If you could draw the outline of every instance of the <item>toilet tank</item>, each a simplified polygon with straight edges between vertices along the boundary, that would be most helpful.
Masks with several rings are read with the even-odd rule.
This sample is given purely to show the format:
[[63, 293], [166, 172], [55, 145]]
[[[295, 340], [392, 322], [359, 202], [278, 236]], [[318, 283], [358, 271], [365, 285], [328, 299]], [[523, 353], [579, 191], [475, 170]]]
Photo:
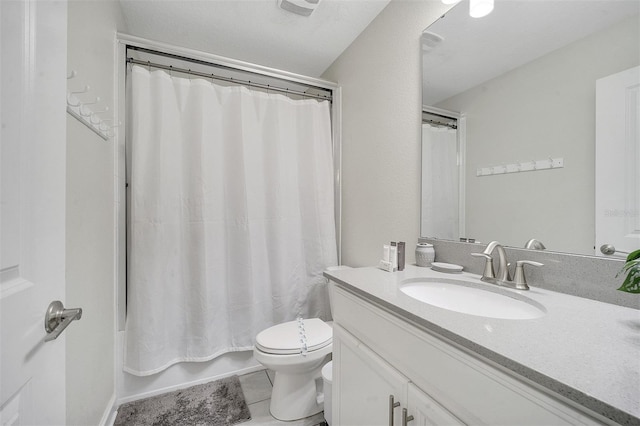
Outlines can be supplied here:
[[[344, 265], [339, 265], [337, 266], [331, 266], [326, 268], [326, 271], [331, 272], [329, 271], [333, 271], [345, 269], [351, 269], [351, 267]], [[333, 319], [333, 296], [331, 288], [331, 286], [329, 286], [329, 300], [331, 315]]]

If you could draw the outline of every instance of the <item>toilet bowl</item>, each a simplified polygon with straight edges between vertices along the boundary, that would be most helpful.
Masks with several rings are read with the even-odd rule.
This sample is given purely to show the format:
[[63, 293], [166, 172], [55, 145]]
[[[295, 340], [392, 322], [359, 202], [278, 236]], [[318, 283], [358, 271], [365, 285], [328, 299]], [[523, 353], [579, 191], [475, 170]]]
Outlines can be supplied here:
[[276, 372], [271, 396], [270, 409], [272, 416], [279, 420], [287, 421], [301, 419], [322, 412], [323, 408], [322, 398], [318, 398], [317, 382], [321, 380], [321, 369], [329, 360], [332, 349], [332, 328], [319, 318], [296, 320], [276, 325], [260, 332], [256, 337], [254, 352], [255, 359], [267, 368]]
[[[296, 420], [311, 416], [323, 410], [325, 398], [318, 397], [317, 384], [322, 385], [322, 367], [330, 360], [332, 351], [332, 327], [318, 318], [309, 319], [292, 321], [274, 326], [260, 332], [256, 337], [256, 343], [254, 349], [254, 356], [256, 360], [269, 369], [275, 371], [275, 376], [270, 405], [270, 412], [276, 419], [285, 421]], [[326, 269], [330, 271], [344, 269], [351, 269], [347, 266], [334, 266]], [[302, 327], [306, 341], [306, 350], [302, 347], [301, 336]], [[329, 291], [330, 308], [332, 308], [332, 295]]]

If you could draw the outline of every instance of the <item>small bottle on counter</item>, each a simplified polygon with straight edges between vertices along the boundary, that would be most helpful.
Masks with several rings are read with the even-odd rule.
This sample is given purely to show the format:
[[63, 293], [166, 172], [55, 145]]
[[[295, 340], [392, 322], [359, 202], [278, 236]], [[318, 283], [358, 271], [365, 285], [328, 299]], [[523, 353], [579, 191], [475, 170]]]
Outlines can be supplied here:
[[392, 270], [397, 272], [398, 268], [398, 247], [396, 242], [391, 242], [390, 245], [390, 261], [392, 264]]
[[416, 262], [417, 266], [424, 267], [430, 267], [435, 260], [435, 252], [434, 248], [432, 244], [424, 243], [418, 243], [416, 247], [415, 254]]
[[398, 242], [397, 246], [398, 254], [398, 266], [397, 270], [399, 271], [403, 271], [405, 267], [405, 242]]

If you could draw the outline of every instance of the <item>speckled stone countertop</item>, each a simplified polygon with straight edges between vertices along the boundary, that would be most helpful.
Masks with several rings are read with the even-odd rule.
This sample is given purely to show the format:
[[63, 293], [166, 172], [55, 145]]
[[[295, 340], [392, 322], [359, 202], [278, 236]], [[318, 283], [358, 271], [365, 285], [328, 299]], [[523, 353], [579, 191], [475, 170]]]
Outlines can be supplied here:
[[[629, 425], [640, 425], [640, 310], [633, 309], [533, 287], [527, 291], [517, 291], [481, 282], [478, 275], [468, 273], [446, 274], [408, 264], [404, 271], [391, 273], [375, 268], [356, 268], [325, 272], [325, 276], [350, 291], [385, 308], [393, 313], [458, 344], [538, 384], [620, 424]], [[455, 312], [415, 300], [399, 290], [402, 280], [421, 277], [465, 280], [494, 292], [499, 292], [517, 298], [529, 298], [546, 309], [546, 315], [539, 318], [520, 320], [490, 318]]]

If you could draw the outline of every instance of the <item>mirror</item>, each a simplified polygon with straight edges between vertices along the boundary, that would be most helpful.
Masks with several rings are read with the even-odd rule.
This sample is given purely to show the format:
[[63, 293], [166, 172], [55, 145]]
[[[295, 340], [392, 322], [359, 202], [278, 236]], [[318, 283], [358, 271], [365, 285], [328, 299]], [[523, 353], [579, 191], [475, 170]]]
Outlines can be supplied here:
[[[499, 241], [505, 245], [522, 248], [532, 237], [542, 242], [548, 250], [595, 255], [596, 199], [595, 191], [596, 137], [596, 81], [640, 65], [639, 1], [584, 0], [514, 1], [496, 0], [493, 12], [484, 18], [470, 18], [467, 1], [463, 0], [424, 31], [422, 39], [423, 69], [423, 123], [423, 143], [422, 236], [450, 239], [472, 238], [479, 242]], [[627, 199], [627, 210], [622, 210], [639, 229], [639, 206], [629, 208]], [[448, 140], [449, 149], [434, 148], [435, 141]], [[635, 151], [640, 160], [640, 147]]]

